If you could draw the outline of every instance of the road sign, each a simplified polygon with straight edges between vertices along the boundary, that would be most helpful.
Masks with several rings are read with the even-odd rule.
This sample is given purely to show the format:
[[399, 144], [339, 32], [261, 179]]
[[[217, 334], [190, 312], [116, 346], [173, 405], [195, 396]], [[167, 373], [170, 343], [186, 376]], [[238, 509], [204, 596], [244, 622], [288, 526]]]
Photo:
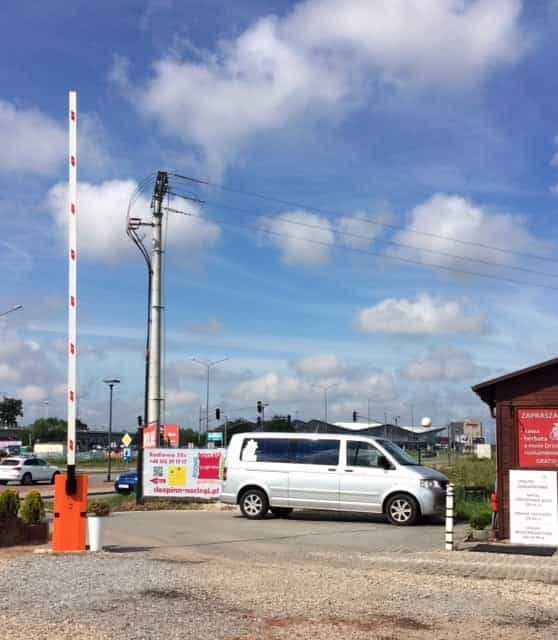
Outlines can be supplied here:
[[125, 433], [121, 440], [121, 441], [124, 446], [125, 447], [129, 447], [132, 441], [132, 440], [131, 436], [127, 433]]
[[221, 443], [223, 440], [223, 433], [219, 432], [208, 432], [207, 437], [208, 443]]

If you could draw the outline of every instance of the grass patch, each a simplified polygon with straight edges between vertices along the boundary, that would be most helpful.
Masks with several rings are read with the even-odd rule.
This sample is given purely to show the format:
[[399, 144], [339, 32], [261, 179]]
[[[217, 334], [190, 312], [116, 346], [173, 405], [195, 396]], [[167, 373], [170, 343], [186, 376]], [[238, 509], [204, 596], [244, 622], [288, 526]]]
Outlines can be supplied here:
[[[435, 468], [446, 476], [455, 487], [455, 514], [457, 519], [469, 521], [470, 519], [484, 513], [491, 513], [490, 495], [494, 489], [496, 477], [496, 461], [492, 459], [480, 459], [467, 456], [452, 458], [452, 464], [438, 464], [425, 460], [426, 465]], [[484, 490], [487, 496], [473, 497], [467, 495], [466, 489], [472, 487]]]

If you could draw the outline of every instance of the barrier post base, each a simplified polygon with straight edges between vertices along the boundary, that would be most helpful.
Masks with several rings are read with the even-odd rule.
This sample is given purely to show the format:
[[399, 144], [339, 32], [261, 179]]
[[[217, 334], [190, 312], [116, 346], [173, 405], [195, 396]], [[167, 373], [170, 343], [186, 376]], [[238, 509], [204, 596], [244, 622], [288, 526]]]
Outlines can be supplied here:
[[84, 552], [86, 548], [87, 512], [88, 500], [88, 475], [76, 474], [77, 485], [75, 494], [69, 496], [66, 491], [66, 474], [58, 474], [55, 479], [54, 518], [54, 529], [52, 543], [52, 549], [54, 553], [78, 552]]

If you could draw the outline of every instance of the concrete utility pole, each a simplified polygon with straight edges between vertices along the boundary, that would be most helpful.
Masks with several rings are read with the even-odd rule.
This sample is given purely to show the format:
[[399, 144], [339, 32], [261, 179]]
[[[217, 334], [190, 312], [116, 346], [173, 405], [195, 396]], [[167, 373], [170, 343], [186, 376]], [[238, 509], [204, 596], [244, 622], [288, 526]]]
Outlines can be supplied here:
[[[149, 353], [148, 404], [147, 426], [155, 424], [159, 430], [161, 423], [161, 406], [163, 399], [161, 393], [162, 314], [163, 310], [162, 299], [162, 270], [164, 249], [162, 245], [162, 216], [163, 200], [168, 190], [168, 176], [166, 172], [158, 171], [153, 198], [151, 267], [152, 271], [150, 296], [151, 304], [150, 312]], [[160, 438], [157, 434], [157, 443]]]

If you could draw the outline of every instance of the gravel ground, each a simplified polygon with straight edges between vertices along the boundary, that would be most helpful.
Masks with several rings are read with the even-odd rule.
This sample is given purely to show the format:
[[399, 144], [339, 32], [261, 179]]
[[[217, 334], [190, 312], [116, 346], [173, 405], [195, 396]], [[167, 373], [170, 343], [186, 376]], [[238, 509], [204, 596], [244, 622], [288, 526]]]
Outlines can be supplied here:
[[[20, 553], [0, 554], [0, 638], [52, 640], [78, 633], [81, 640], [197, 639], [262, 640], [318, 638], [323, 640], [389, 638], [421, 639], [426, 638], [555, 639], [558, 635], [558, 585], [554, 574], [543, 573], [549, 559], [488, 558], [464, 553], [446, 554], [373, 555], [359, 554], [311, 554], [305, 561], [290, 562], [286, 559], [238, 563], [224, 558], [211, 558], [191, 549], [169, 548], [148, 551], [61, 556]], [[530, 569], [527, 574], [512, 574], [518, 564]], [[465, 578], [457, 568], [471, 565]], [[490, 566], [496, 575], [514, 577], [491, 578]]]

